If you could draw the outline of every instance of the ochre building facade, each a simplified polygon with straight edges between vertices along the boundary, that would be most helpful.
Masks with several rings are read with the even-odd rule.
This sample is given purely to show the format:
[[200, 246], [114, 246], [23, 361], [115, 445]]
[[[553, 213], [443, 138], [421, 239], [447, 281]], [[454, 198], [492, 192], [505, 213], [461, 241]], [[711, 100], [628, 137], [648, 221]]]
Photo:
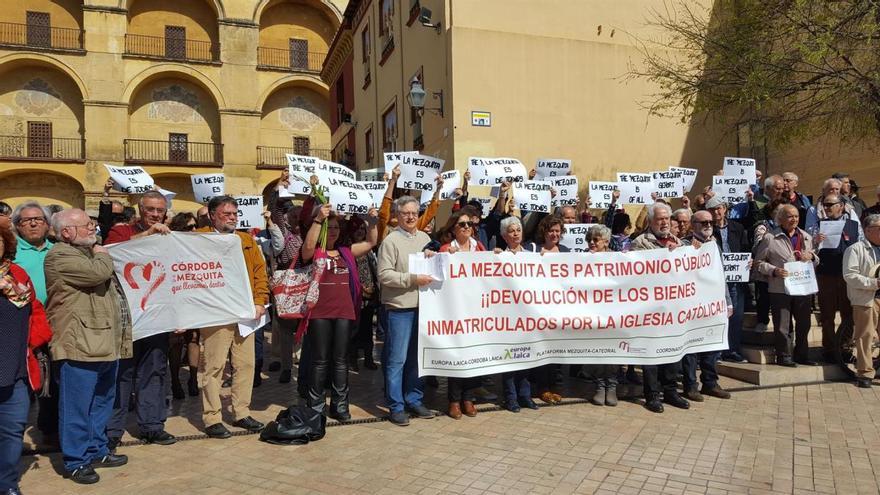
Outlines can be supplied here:
[[94, 207], [108, 176], [103, 164], [144, 166], [160, 187], [177, 193], [173, 209], [181, 211], [196, 209], [189, 176], [200, 173], [225, 172], [228, 194], [261, 194], [272, 185], [286, 165], [285, 153], [296, 152], [330, 158], [330, 107], [328, 87], [320, 77], [321, 67], [344, 11], [347, 0], [18, 0], [0, 8], [0, 198], [14, 205], [29, 198], [65, 206]]

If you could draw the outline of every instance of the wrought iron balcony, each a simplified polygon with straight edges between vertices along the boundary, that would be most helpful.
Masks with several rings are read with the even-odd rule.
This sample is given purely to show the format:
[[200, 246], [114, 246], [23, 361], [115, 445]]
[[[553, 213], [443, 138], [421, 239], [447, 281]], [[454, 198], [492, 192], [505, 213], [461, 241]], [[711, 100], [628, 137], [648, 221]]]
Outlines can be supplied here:
[[192, 142], [170, 141], [131, 139], [125, 139], [124, 146], [125, 162], [133, 164], [159, 164], [197, 166], [221, 166], [223, 162], [223, 144]]
[[319, 52], [309, 52], [301, 50], [282, 49], [265, 47], [258, 47], [258, 68], [267, 69], [272, 69], [296, 72], [302, 72], [319, 73], [327, 54]]
[[42, 161], [63, 162], [85, 162], [85, 140], [80, 138], [50, 138], [46, 137], [32, 138], [25, 136], [0, 136], [0, 160]]
[[42, 50], [83, 51], [84, 32], [80, 29], [51, 27], [42, 25], [9, 23], [0, 23], [0, 46], [6, 46], [25, 47]]
[[220, 44], [209, 41], [204, 41], [182, 38], [165, 37], [130, 34], [125, 35], [125, 54], [142, 57], [169, 60], [212, 63], [219, 62], [220, 58]]
[[310, 156], [326, 160], [331, 160], [331, 150], [327, 149], [319, 149], [313, 148], [296, 150], [293, 148], [277, 147], [257, 146], [258, 158], [258, 168], [283, 169], [289, 166], [285, 154], [294, 154]]

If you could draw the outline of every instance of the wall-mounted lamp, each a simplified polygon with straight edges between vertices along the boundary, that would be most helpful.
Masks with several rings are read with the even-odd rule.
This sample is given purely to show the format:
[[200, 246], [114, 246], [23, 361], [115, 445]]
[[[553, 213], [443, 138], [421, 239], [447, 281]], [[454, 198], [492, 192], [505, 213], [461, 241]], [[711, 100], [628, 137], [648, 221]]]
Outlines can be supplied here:
[[440, 105], [439, 108], [425, 108], [425, 102], [428, 92], [426, 92], [422, 84], [417, 78], [413, 78], [410, 85], [410, 91], [407, 97], [407, 99], [411, 107], [419, 111], [428, 110], [444, 118], [444, 95], [442, 90], [435, 92], [431, 92], [432, 97], [439, 100]]
[[435, 24], [431, 22], [432, 13], [430, 9], [422, 7], [420, 12], [419, 21], [422, 26], [431, 28], [435, 29], [438, 35], [441, 34], [441, 23], [439, 21]]

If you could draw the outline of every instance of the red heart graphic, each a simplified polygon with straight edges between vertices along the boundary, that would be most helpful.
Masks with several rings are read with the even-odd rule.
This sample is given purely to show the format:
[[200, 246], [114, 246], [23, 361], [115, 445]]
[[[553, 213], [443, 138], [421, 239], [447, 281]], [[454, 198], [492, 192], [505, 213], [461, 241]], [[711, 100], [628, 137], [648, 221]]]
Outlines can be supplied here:
[[123, 272], [123, 277], [130, 287], [135, 290], [140, 290], [140, 285], [135, 278], [135, 268], [141, 267], [139, 275], [143, 282], [150, 282], [154, 275], [158, 274], [141, 299], [140, 307], [144, 311], [148, 300], [165, 279], [166, 275], [164, 265], [157, 261], [153, 261], [146, 264], [139, 264], [132, 262], [126, 263]]

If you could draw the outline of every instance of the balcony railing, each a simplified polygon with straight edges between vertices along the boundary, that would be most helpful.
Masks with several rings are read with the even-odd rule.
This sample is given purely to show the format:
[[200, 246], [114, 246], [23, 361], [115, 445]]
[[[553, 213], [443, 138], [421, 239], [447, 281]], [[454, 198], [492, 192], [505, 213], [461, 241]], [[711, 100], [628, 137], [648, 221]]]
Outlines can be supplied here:
[[223, 144], [192, 142], [183, 142], [133, 139], [125, 139], [124, 144], [125, 162], [135, 164], [161, 164], [199, 166], [220, 166], [223, 162]]
[[287, 167], [288, 163], [285, 154], [301, 154], [327, 160], [331, 160], [331, 150], [311, 148], [308, 150], [294, 150], [294, 148], [277, 147], [257, 146], [258, 158], [258, 168], [274, 168], [283, 169]]
[[319, 52], [310, 52], [298, 50], [283, 49], [263, 47], [258, 47], [258, 68], [265, 68], [289, 71], [295, 71], [319, 73], [327, 54]]
[[153, 58], [194, 62], [220, 62], [220, 44], [213, 42], [179, 38], [163, 37], [129, 34], [125, 35], [125, 54]]
[[26, 136], [0, 136], [0, 160], [44, 161], [65, 162], [83, 162], [85, 158], [85, 140], [80, 138], [30, 138]]
[[61, 28], [31, 24], [0, 23], [0, 45], [7, 46], [28, 47], [43, 50], [65, 50], [82, 51], [84, 34], [83, 29]]

